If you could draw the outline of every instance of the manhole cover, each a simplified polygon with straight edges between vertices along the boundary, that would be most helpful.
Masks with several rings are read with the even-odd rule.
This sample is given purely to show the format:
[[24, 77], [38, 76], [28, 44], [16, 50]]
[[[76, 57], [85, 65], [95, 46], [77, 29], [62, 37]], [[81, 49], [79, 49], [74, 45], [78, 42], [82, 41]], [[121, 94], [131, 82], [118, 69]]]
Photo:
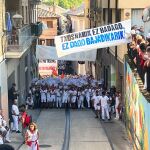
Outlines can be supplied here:
[[52, 147], [52, 145], [40, 145], [41, 149], [42, 148]]

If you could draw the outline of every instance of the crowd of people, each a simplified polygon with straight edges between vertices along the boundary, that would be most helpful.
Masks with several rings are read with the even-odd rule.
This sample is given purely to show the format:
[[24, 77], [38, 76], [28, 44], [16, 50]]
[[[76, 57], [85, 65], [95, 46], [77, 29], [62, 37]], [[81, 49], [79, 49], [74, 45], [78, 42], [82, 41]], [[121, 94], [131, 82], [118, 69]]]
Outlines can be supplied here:
[[91, 108], [95, 109], [96, 115], [96, 119], [98, 116], [104, 120], [105, 120], [105, 114], [107, 114], [107, 119], [110, 120], [111, 116], [111, 114], [116, 113], [116, 118], [119, 119], [119, 114], [121, 98], [120, 93], [116, 92], [116, 91], [115, 87], [113, 87], [108, 90], [105, 89], [103, 85], [103, 80], [99, 81], [95, 80], [92, 76], [86, 75], [82, 76], [82, 75], [68, 75], [63, 78], [63, 80], [60, 76], [54, 78], [50, 77], [42, 79], [36, 79], [33, 81], [29, 91], [28, 96], [26, 102], [28, 108], [50, 108], [48, 109], [55, 108], [67, 108], [78, 109]]
[[[28, 145], [29, 149], [34, 149], [34, 148], [38, 149], [39, 146], [38, 141], [39, 135], [38, 130], [36, 124], [32, 122], [32, 118], [29, 122], [27, 119], [28, 117], [27, 109], [33, 109], [37, 108], [44, 109], [60, 108], [81, 109], [93, 109], [96, 115], [95, 118], [99, 118], [103, 120], [110, 120], [113, 114], [115, 114], [115, 118], [118, 119], [120, 118], [121, 110], [121, 96], [119, 92], [116, 92], [116, 89], [113, 85], [108, 91], [103, 84], [103, 80], [97, 81], [92, 76], [88, 75], [65, 75], [65, 76], [49, 77], [42, 79], [37, 79], [37, 78], [33, 80], [26, 100], [26, 104], [22, 104], [22, 105], [18, 107], [18, 103], [17, 99], [18, 95], [15, 88], [16, 84], [12, 84], [12, 88], [10, 90], [9, 98], [11, 98], [11, 102], [10, 113], [12, 119], [13, 125], [12, 127], [8, 125], [4, 119], [3, 112], [1, 109], [0, 114], [0, 145], [6, 142], [11, 142], [9, 134], [10, 134], [10, 130], [15, 133], [22, 133], [24, 138], [24, 142]], [[23, 124], [22, 125], [22, 131], [19, 130], [19, 123]]]
[[144, 34], [144, 30], [143, 27], [138, 28], [136, 25], [131, 28], [132, 41], [129, 45], [128, 43], [128, 54], [130, 58], [134, 64], [143, 82], [144, 86], [144, 90], [150, 91], [150, 33], [148, 33], [146, 37]]

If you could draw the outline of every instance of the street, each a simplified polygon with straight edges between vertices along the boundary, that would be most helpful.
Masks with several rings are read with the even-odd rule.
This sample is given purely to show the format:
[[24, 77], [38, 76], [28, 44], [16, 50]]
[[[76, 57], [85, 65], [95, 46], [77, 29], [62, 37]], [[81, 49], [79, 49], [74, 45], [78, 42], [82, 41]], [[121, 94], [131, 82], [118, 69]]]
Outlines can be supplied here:
[[[110, 143], [112, 139], [108, 140], [108, 138], [103, 127], [104, 127], [104, 124], [106, 124], [109, 129], [110, 132], [111, 128], [111, 124], [109, 127], [108, 123], [104, 123], [102, 125], [99, 119], [94, 118], [95, 116], [92, 110], [89, 109], [85, 110], [72, 110], [56, 109], [52, 109], [50, 110], [46, 109], [41, 111], [39, 116], [38, 117], [37, 122], [40, 135], [39, 144], [40, 142], [40, 150], [94, 150], [112, 150], [110, 149], [119, 150], [121, 146], [121, 150], [130, 150], [129, 147], [128, 142], [123, 140], [120, 136], [126, 136], [124, 132], [123, 133], [123, 128], [121, 128], [122, 132], [120, 132], [116, 140], [115, 139], [116, 135], [115, 134], [113, 142], [116, 142], [115, 148], [111, 147], [112, 143]], [[20, 149], [18, 150], [26, 150], [28, 149], [26, 145], [22, 145]], [[11, 145], [14, 145], [14, 142], [12, 141]], [[112, 130], [112, 135], [113, 137], [114, 133]], [[114, 122], [114, 126], [115, 124], [117, 125], [118, 124]]]

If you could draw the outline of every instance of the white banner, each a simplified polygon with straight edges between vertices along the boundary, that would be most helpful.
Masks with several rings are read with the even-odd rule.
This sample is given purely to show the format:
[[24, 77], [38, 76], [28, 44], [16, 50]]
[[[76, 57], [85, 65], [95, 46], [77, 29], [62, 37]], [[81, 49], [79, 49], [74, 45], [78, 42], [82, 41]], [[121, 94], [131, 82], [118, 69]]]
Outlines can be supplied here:
[[48, 76], [52, 75], [52, 73], [55, 69], [57, 72], [57, 61], [53, 61], [55, 62], [39, 62], [38, 68], [39, 72], [40, 75], [43, 76]]
[[66, 55], [61, 57], [58, 57], [56, 49], [56, 47], [48, 46], [41, 45], [37, 45], [36, 48], [36, 58], [40, 60], [52, 59], [53, 60], [60, 60], [75, 61], [95, 61], [96, 59], [97, 50], [93, 50], [86, 52], [82, 52], [84, 51], [75, 53], [74, 54], [66, 53]]
[[67, 54], [65, 53], [73, 53], [90, 50], [94, 49], [107, 47], [116, 46], [121, 44], [130, 42], [129, 35], [130, 35], [131, 27], [131, 20], [127, 20], [113, 24], [108, 25], [95, 28], [82, 31], [73, 33], [71, 33], [55, 37], [56, 51], [57, 49], [58, 56], [63, 56]]

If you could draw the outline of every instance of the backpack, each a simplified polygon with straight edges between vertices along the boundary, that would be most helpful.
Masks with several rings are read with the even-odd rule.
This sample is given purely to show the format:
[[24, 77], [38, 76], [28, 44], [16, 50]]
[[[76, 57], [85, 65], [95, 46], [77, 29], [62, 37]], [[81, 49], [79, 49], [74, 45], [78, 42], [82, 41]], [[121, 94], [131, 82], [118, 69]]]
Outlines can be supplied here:
[[27, 114], [26, 115], [24, 124], [27, 126], [29, 126], [29, 125], [32, 121], [32, 116]]

